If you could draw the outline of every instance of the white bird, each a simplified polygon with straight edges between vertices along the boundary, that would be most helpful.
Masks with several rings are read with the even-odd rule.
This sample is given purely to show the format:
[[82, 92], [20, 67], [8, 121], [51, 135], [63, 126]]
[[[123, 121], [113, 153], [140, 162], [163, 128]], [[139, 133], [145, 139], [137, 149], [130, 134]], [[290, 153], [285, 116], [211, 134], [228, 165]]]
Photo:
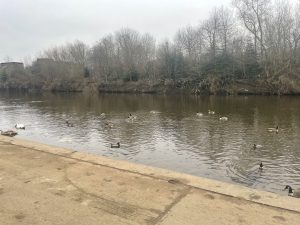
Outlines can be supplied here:
[[269, 128], [267, 129], [269, 133], [270, 132], [274, 132], [278, 133], [279, 131], [279, 126], [276, 126], [276, 128]]
[[196, 113], [197, 116], [202, 117], [203, 115], [203, 113]]
[[25, 131], [25, 125], [23, 124], [16, 124], [15, 127], [17, 129], [24, 129]]
[[215, 114], [215, 112], [210, 110], [208, 110], [208, 114], [213, 115]]
[[160, 113], [160, 112], [153, 110], [149, 112], [152, 114], [156, 114]]
[[253, 149], [262, 148], [263, 146], [258, 144], [254, 144], [253, 147]]
[[99, 117], [99, 119], [105, 119], [106, 118], [106, 114], [105, 113], [101, 113]]
[[220, 117], [219, 120], [222, 121], [228, 121], [228, 117]]

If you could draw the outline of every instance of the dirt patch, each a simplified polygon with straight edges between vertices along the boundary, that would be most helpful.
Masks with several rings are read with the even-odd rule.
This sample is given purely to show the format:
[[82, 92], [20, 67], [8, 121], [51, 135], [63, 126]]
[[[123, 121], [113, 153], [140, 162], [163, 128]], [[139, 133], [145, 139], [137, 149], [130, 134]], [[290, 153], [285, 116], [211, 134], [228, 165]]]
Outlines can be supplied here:
[[282, 222], [287, 220], [283, 217], [281, 216], [273, 216], [273, 218], [277, 220]]

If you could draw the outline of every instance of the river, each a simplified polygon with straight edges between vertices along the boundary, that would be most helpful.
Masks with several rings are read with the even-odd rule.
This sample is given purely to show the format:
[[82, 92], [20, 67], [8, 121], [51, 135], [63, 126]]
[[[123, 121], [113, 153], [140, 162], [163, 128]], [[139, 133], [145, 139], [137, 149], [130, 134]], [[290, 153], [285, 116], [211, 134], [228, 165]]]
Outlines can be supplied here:
[[[103, 156], [169, 169], [194, 175], [233, 183], [286, 195], [282, 190], [284, 185], [288, 184], [294, 187], [300, 186], [300, 97], [242, 96], [193, 96], [183, 95], [173, 96], [151, 95], [107, 94], [100, 95], [66, 94], [37, 94], [0, 92], [0, 129], [5, 130], [14, 128], [15, 123], [25, 124], [26, 130], [19, 130], [18, 137], [51, 145], [70, 148]], [[268, 132], [267, 128], [273, 128], [279, 125], [279, 132]], [[121, 148], [111, 148], [110, 144], [120, 142]], [[228, 121], [219, 121], [222, 116], [228, 117]], [[69, 128], [66, 124], [67, 120], [75, 126]], [[214, 115], [207, 114], [209, 109], [215, 111]], [[260, 161], [264, 164], [263, 170], [259, 170]], [[127, 119], [130, 114], [135, 118]], [[253, 149], [255, 143], [259, 148]]]

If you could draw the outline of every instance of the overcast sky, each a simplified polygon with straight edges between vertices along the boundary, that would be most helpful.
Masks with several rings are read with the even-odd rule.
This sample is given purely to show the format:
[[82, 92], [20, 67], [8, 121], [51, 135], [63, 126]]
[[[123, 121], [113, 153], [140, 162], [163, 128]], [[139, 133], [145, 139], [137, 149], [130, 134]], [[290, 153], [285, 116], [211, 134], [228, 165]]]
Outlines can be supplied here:
[[205, 19], [210, 11], [215, 6], [230, 5], [232, 0], [0, 0], [0, 62], [9, 56], [11, 60], [21, 60], [27, 56], [35, 57], [38, 52], [49, 47], [76, 40], [81, 40], [90, 45], [94, 43], [106, 34], [114, 32], [120, 28], [127, 27], [143, 32], [148, 32], [160, 39], [172, 37], [178, 29], [187, 25], [197, 25], [201, 19]]

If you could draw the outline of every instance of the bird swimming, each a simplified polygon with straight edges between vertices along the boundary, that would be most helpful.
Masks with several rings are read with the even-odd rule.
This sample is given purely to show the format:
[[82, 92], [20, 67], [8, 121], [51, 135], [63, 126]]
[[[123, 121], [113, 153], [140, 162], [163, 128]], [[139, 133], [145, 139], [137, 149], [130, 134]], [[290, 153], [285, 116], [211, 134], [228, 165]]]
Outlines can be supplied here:
[[228, 121], [228, 117], [220, 117], [219, 120], [222, 121]]
[[264, 166], [262, 162], [261, 162], [259, 166], [259, 170], [263, 170], [263, 166]]
[[253, 149], [262, 148], [262, 145], [257, 144], [253, 144]]
[[198, 115], [196, 116], [202, 117], [203, 115], [204, 114], [199, 112], [195, 114]]
[[293, 197], [300, 198], [300, 189], [296, 189], [296, 190], [291, 187], [290, 185], [286, 185], [284, 189], [282, 190], [287, 190], [288, 188], [288, 195]]
[[277, 124], [276, 128], [270, 128], [266, 129], [269, 131], [267, 132], [274, 132], [278, 133], [279, 131], [279, 127]]
[[4, 131], [0, 130], [1, 134], [1, 135], [6, 136], [13, 137], [18, 134], [17, 132], [12, 130]]
[[73, 127], [74, 125], [67, 120], [66, 123], [68, 127]]
[[15, 127], [17, 129], [24, 129], [25, 131], [25, 125], [23, 124], [16, 124]]
[[208, 114], [213, 115], [215, 114], [215, 112], [210, 110], [208, 110]]
[[105, 122], [105, 128], [110, 128], [108, 129], [113, 128], [113, 124], [108, 122]]
[[111, 144], [111, 148], [120, 148], [120, 142], [117, 142], [117, 144]]
[[137, 118], [138, 117], [134, 116], [130, 113], [127, 119], [133, 120]]

